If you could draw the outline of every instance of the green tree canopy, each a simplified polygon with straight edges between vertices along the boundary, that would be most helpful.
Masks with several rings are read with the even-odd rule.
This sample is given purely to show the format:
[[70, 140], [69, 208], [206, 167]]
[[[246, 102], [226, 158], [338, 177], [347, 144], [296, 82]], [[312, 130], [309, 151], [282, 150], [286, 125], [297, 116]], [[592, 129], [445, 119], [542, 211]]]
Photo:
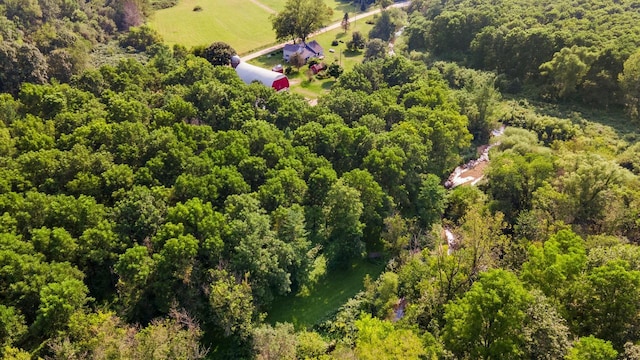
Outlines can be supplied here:
[[295, 40], [299, 39], [304, 42], [311, 33], [321, 28], [330, 18], [332, 11], [322, 0], [287, 0], [283, 10], [271, 18], [272, 24], [278, 40], [286, 40], [290, 39]]
[[449, 304], [445, 308], [445, 325], [443, 334], [445, 346], [460, 358], [480, 359], [507, 358], [521, 358], [523, 351], [524, 336], [521, 325], [525, 318], [525, 311], [532, 297], [523, 286], [515, 275], [507, 271], [501, 270], [491, 270], [482, 274], [480, 278], [462, 298]]

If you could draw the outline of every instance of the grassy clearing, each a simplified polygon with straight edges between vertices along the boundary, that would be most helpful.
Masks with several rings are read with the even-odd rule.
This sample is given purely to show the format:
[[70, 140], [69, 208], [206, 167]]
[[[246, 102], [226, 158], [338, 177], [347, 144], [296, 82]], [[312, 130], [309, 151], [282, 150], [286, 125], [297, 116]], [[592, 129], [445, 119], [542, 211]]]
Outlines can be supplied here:
[[373, 263], [366, 260], [360, 260], [347, 269], [333, 271], [320, 278], [312, 289], [306, 289], [297, 294], [277, 299], [268, 314], [266, 321], [274, 324], [278, 322], [292, 322], [297, 329], [308, 328], [322, 321], [330, 314], [335, 311], [350, 298], [363, 289], [363, 280], [368, 273], [374, 280], [380, 275], [385, 267], [385, 263]]
[[[330, 64], [333, 62], [339, 62], [345, 69], [345, 71], [350, 71], [357, 64], [362, 63], [364, 56], [364, 52], [360, 51], [352, 52], [346, 49], [346, 44], [351, 38], [353, 31], [359, 31], [366, 36], [373, 26], [365, 23], [366, 19], [361, 19], [345, 33], [343, 29], [336, 29], [313, 37], [325, 50], [325, 57], [324, 62]], [[307, 66], [303, 66], [300, 70], [288, 75], [291, 85], [290, 90], [303, 96], [310, 99], [315, 99], [324, 94], [328, 93], [335, 80], [333, 78], [321, 80], [313, 78], [310, 82], [306, 74]], [[270, 69], [275, 65], [283, 63], [282, 54], [282, 50], [278, 50], [249, 61], [251, 63], [261, 67]], [[337, 46], [330, 45], [335, 40], [339, 42]], [[333, 54], [328, 50], [333, 49]]]
[[[284, 8], [286, 0], [180, 0], [176, 6], [170, 8], [157, 11], [149, 21], [149, 25], [160, 33], [167, 44], [182, 44], [189, 48], [198, 45], [207, 45], [217, 41], [223, 41], [231, 45], [240, 53], [246, 53], [253, 50], [263, 48], [276, 42], [270, 19], [271, 13], [268, 9], [279, 11]], [[341, 20], [346, 10], [353, 16], [355, 9], [351, 3], [334, 0], [325, 0], [326, 4], [334, 10], [331, 22]], [[198, 5], [203, 9], [196, 12], [192, 10]]]
[[[174, 7], [157, 11], [149, 22], [150, 26], [157, 30], [168, 44], [180, 44], [190, 47], [198, 45], [207, 45], [217, 41], [223, 41], [229, 44], [241, 53], [275, 42], [275, 36], [269, 20], [269, 12], [248, 0], [182, 0]], [[193, 11], [195, 6], [201, 6], [203, 11]]]

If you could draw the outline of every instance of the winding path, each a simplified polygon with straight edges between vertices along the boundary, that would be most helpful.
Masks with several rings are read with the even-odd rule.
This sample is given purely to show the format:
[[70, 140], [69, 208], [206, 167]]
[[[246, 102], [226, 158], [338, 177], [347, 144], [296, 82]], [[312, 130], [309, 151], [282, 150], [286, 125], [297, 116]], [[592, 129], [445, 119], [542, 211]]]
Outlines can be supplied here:
[[[241, 58], [242, 61], [247, 61], [283, 48], [288, 42], [284, 42], [243, 56]], [[340, 27], [342, 21], [338, 21], [319, 30], [309, 35], [310, 37], [330, 31], [336, 29]], [[360, 14], [359, 14], [349, 19], [350, 24], [355, 21], [381, 12], [380, 8]], [[392, 4], [390, 7], [397, 8], [401, 8], [406, 7], [410, 5], [411, 1], [405, 1]], [[260, 4], [257, 0], [252, 0], [253, 3]], [[261, 5], [265, 6], [267, 5], [259, 4]]]

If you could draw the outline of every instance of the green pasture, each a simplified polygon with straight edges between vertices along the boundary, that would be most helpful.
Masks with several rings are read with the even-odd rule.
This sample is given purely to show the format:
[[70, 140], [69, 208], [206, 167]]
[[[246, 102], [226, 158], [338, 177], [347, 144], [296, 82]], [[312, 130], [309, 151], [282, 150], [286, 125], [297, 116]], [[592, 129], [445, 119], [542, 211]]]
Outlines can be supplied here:
[[[149, 25], [160, 33], [166, 43], [171, 44], [182, 44], [189, 48], [198, 45], [207, 45], [218, 40], [228, 43], [241, 54], [262, 48], [276, 43], [275, 36], [270, 19], [272, 13], [269, 9], [279, 11], [283, 9], [286, 0], [180, 0], [176, 6], [156, 11], [149, 21]], [[338, 0], [325, 0], [328, 6], [334, 10], [331, 23], [342, 19], [345, 11], [349, 12], [352, 17], [356, 8], [349, 2], [342, 2]], [[193, 11], [196, 6], [200, 7], [202, 11]]]
[[[357, 64], [362, 63], [364, 56], [364, 50], [352, 52], [346, 49], [346, 43], [351, 39], [353, 31], [359, 31], [366, 36], [373, 26], [366, 23], [367, 19], [371, 19], [374, 17], [368, 17], [370, 18], [358, 20], [355, 25], [352, 23], [350, 28], [346, 33], [340, 28], [312, 37], [312, 39], [318, 41], [325, 51], [325, 58], [323, 61], [328, 64], [335, 62], [340, 63], [346, 71], [350, 71]], [[323, 94], [328, 93], [335, 80], [332, 78], [321, 80], [313, 77], [310, 82], [306, 72], [308, 66], [302, 66], [299, 72], [295, 71], [288, 75], [291, 85], [290, 91], [300, 94], [305, 97], [311, 99], [315, 99]], [[269, 69], [278, 64], [283, 64], [282, 53], [282, 49], [259, 57], [248, 62], [250, 63], [265, 68]], [[339, 42], [337, 46], [330, 45], [335, 40]], [[333, 54], [328, 50], [333, 49]]]
[[310, 327], [320, 322], [335, 311], [348, 300], [364, 288], [364, 279], [367, 274], [374, 280], [383, 272], [385, 265], [382, 261], [376, 263], [366, 260], [359, 260], [347, 269], [333, 271], [320, 278], [314, 287], [306, 291], [276, 299], [267, 316], [266, 321], [273, 324], [277, 322], [291, 322], [298, 329]]
[[[352, 16], [352, 13], [357, 10], [359, 13], [359, 6], [357, 6], [352, 2], [336, 0], [325, 0], [326, 5], [333, 10], [332, 21], [341, 20], [345, 12], [349, 12], [349, 15]], [[257, 0], [258, 2], [271, 9], [278, 12], [284, 9], [287, 0]]]
[[[174, 7], [157, 11], [150, 20], [149, 25], [160, 33], [166, 43], [171, 44], [182, 44], [189, 48], [198, 45], [207, 45], [217, 41], [222, 41], [228, 43], [240, 53], [246, 52], [275, 42], [275, 36], [269, 20], [269, 13], [249, 0], [182, 0]], [[200, 6], [202, 11], [193, 11], [195, 6]]]

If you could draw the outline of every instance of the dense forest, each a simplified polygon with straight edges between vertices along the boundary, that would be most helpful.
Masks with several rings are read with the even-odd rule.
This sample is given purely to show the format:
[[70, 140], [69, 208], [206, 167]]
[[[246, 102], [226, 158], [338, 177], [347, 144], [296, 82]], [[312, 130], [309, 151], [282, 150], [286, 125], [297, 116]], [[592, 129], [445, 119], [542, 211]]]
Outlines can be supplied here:
[[[452, 1], [414, 0], [409, 10], [410, 18], [406, 31], [409, 50], [427, 51], [433, 55], [445, 59], [460, 61], [469, 66], [496, 72], [500, 76], [496, 84], [502, 91], [513, 93], [524, 89], [548, 100], [572, 100], [595, 106], [605, 107], [627, 103], [632, 104], [637, 115], [638, 101], [637, 79], [618, 79], [625, 62], [637, 50], [640, 43], [640, 4], [636, 1], [543, 1], [509, 0], [487, 1]], [[633, 87], [631, 98], [624, 98]]]
[[[0, 356], [9, 359], [207, 359], [640, 359], [640, 141], [638, 116], [640, 85], [640, 3], [622, 0], [610, 3], [521, 1], [415, 1], [408, 9], [407, 25], [395, 55], [371, 58], [342, 75], [314, 107], [302, 96], [242, 82], [230, 66], [216, 66], [180, 47], [169, 48], [149, 29], [140, 25], [152, 5], [133, 2], [3, 2], [0, 8], [0, 183]], [[345, 269], [367, 257], [382, 257], [387, 264], [379, 278], [366, 278], [361, 292], [310, 328], [264, 321], [272, 306], [284, 297], [313, 287], [318, 276]], [[476, 156], [477, 145], [493, 143], [483, 180], [475, 186], [443, 187], [453, 168]], [[145, 53], [146, 62], [129, 58], [95, 68], [81, 58], [86, 48], [118, 38], [120, 44]], [[507, 124], [504, 134], [491, 140], [491, 130]], [[444, 230], [453, 234], [453, 240], [443, 239]]]
[[105, 1], [47, 0], [3, 0], [0, 4], [0, 91], [16, 94], [22, 82], [41, 84], [51, 81], [68, 82], [71, 76], [91, 67], [92, 61], [90, 53], [97, 45], [108, 43], [133, 26], [141, 26], [156, 4], [145, 0], [109, 0]]

